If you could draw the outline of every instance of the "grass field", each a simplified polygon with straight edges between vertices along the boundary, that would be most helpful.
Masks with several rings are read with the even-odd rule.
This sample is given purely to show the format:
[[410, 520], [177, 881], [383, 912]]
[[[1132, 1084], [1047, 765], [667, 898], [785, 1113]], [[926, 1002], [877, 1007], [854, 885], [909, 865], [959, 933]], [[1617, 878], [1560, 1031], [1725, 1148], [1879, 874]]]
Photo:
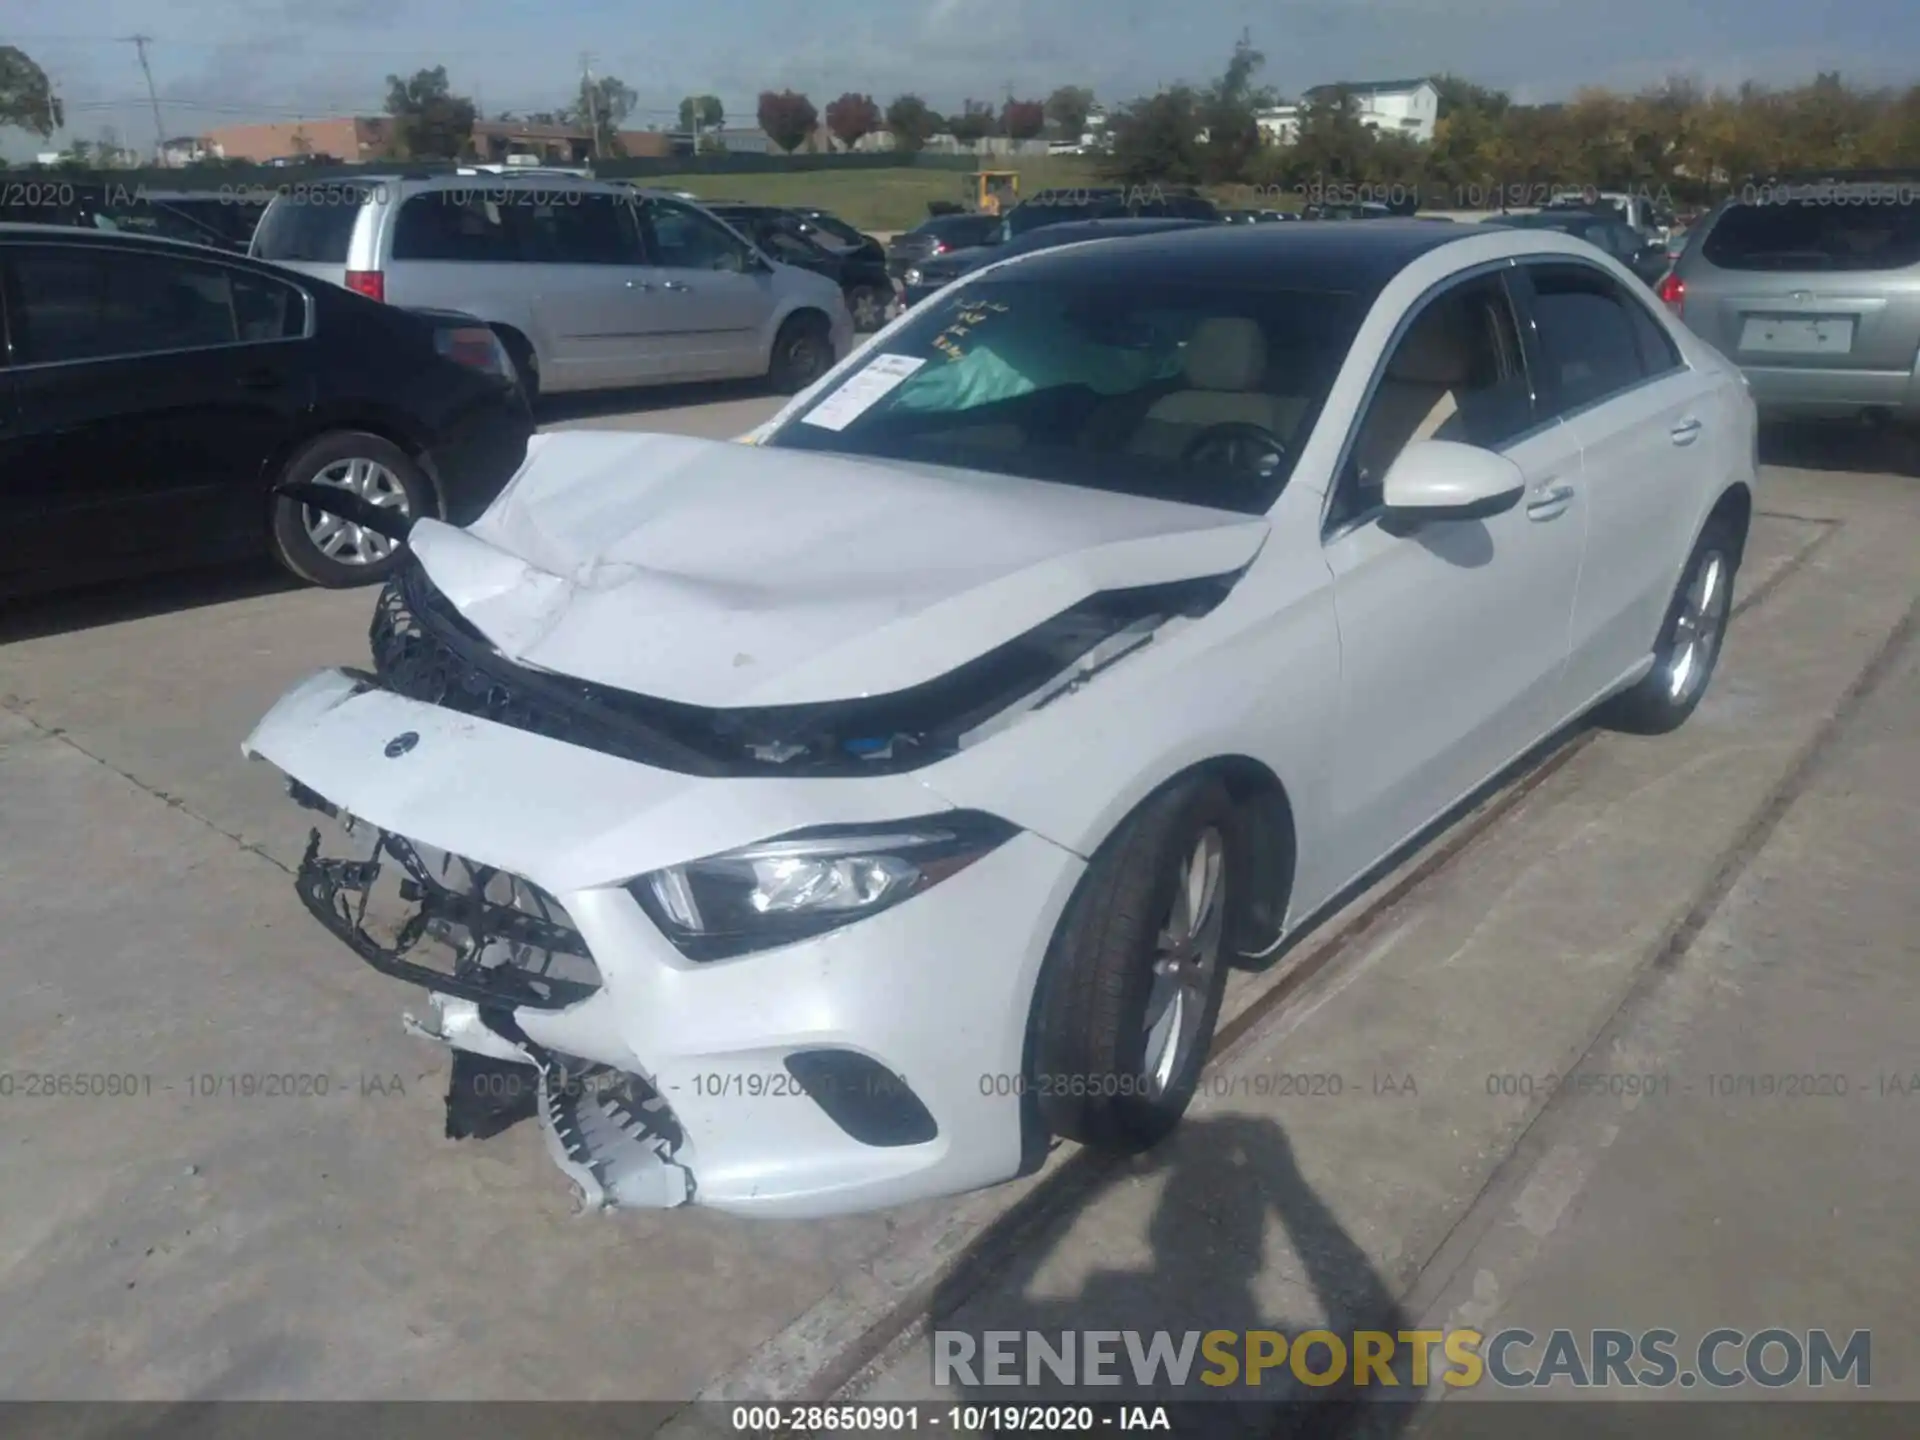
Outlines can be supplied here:
[[[966, 172], [903, 166], [895, 169], [720, 175], [647, 176], [642, 183], [652, 187], [683, 190], [705, 200], [728, 200], [777, 205], [808, 205], [828, 210], [863, 230], [895, 232], [910, 229], [929, 218], [928, 201], [963, 201]], [[1081, 157], [1038, 157], [1019, 164], [989, 167], [1019, 170], [1022, 195], [1044, 188], [1082, 186], [1100, 183], [1093, 162]]]

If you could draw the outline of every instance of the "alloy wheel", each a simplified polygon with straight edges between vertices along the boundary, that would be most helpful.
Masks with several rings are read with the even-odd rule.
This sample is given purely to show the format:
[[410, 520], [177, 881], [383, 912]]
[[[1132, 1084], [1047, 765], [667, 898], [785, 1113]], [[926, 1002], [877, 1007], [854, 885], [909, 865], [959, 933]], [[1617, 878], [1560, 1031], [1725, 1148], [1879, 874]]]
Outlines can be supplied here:
[[1710, 673], [1724, 629], [1730, 593], [1730, 569], [1722, 553], [1710, 550], [1703, 556], [1681, 600], [1666, 668], [1667, 693], [1675, 701], [1687, 701], [1705, 682]]
[[1145, 1078], [1150, 1095], [1163, 1096], [1185, 1071], [1199, 1042], [1218, 965], [1224, 922], [1223, 885], [1225, 842], [1220, 830], [1208, 826], [1197, 837], [1176, 870], [1173, 902], [1158, 939], [1153, 964], [1153, 982], [1146, 1008]]

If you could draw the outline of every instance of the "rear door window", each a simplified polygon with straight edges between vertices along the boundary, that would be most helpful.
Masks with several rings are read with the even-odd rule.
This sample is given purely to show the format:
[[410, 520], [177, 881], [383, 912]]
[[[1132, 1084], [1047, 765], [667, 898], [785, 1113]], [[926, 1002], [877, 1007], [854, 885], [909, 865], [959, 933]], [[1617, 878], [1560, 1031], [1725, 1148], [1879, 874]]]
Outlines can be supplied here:
[[634, 209], [625, 198], [604, 193], [582, 191], [537, 197], [538, 204], [509, 206], [506, 218], [518, 235], [517, 251], [522, 259], [546, 263], [604, 265], [637, 265], [644, 261]]
[[1755, 271], [1862, 271], [1902, 269], [1920, 264], [1920, 187], [1905, 185], [1857, 190], [1782, 192], [1783, 199], [1729, 206], [1706, 234], [1700, 252], [1716, 268]]
[[1530, 308], [1540, 347], [1546, 396], [1556, 415], [1591, 406], [1638, 384], [1652, 372], [1642, 354], [1641, 332], [1635, 327], [1634, 302], [1607, 274], [1584, 265], [1535, 263], [1522, 267], [1531, 284]]
[[413, 196], [401, 206], [395, 225], [392, 253], [393, 260], [489, 262], [510, 262], [519, 258], [507, 215], [520, 208], [469, 190], [430, 190]]
[[294, 337], [306, 333], [306, 302], [302, 292], [274, 280], [213, 265], [124, 250], [22, 249], [10, 260], [22, 312], [17, 340], [23, 363], [40, 364], [129, 357]]
[[370, 187], [347, 185], [313, 186], [279, 195], [267, 209], [254, 234], [251, 249], [256, 257], [272, 261], [345, 265], [355, 224], [375, 194]]

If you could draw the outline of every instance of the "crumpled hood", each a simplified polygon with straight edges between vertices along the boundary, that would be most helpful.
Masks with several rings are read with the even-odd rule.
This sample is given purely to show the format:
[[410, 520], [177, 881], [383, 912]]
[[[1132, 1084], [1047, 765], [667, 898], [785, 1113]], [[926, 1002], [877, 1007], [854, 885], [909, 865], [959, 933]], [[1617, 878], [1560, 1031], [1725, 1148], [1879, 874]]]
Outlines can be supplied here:
[[423, 519], [409, 541], [431, 581], [505, 656], [530, 666], [645, 695], [714, 708], [808, 703], [891, 693], [936, 678], [1098, 592], [1228, 573], [1252, 559], [1268, 532], [1264, 518], [1006, 477], [659, 434], [582, 431], [535, 436], [521, 471], [485, 515], [466, 531]]

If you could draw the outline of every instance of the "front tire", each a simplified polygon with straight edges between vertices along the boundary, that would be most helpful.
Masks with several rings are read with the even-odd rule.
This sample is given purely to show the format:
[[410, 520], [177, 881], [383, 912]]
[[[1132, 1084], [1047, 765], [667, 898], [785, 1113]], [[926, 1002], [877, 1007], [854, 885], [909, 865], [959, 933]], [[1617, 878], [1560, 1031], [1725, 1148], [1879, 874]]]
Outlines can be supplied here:
[[1696, 709], [1711, 682], [1732, 608], [1732, 590], [1740, 556], [1739, 538], [1731, 524], [1716, 518], [1708, 523], [1689, 558], [1662, 625], [1651, 672], [1603, 707], [1599, 719], [1610, 728], [1640, 735], [1666, 734], [1678, 728]]
[[[435, 513], [432, 485], [418, 464], [392, 442], [368, 432], [330, 431], [307, 443], [288, 461], [279, 478], [281, 484], [307, 482], [339, 486], [400, 517], [414, 519]], [[274, 498], [269, 540], [276, 559], [297, 577], [324, 588], [348, 588], [384, 580], [397, 563], [405, 546], [359, 525], [284, 496]]]
[[769, 370], [769, 381], [780, 393], [795, 394], [805, 389], [826, 373], [833, 363], [831, 329], [825, 316], [813, 313], [791, 315], [783, 324], [775, 339]]
[[1234, 803], [1218, 781], [1200, 780], [1171, 786], [1150, 799], [1103, 845], [1079, 885], [1050, 954], [1035, 1003], [1030, 1086], [1041, 1120], [1052, 1133], [1099, 1148], [1134, 1152], [1157, 1143], [1175, 1128], [1190, 1103], [1213, 1039], [1227, 975], [1228, 881], [1238, 871], [1230, 853], [1237, 831]]
[[846, 302], [854, 323], [855, 333], [866, 334], [879, 330], [885, 323], [890, 296], [872, 286], [857, 286], [846, 293]]

